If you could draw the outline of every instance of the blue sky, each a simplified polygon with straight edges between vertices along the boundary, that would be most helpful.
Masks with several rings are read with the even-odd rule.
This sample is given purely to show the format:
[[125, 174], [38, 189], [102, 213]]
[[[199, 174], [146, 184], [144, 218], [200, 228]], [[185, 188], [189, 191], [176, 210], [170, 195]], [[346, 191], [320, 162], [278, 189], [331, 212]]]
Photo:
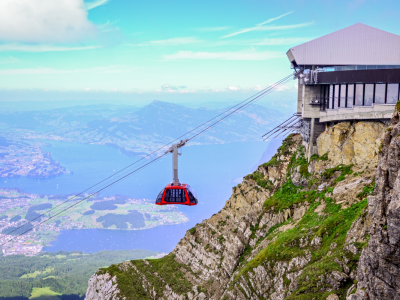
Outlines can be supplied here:
[[[88, 99], [123, 99], [131, 101], [184, 99], [202, 99], [206, 102], [221, 99], [239, 99], [273, 83], [291, 72], [285, 52], [291, 47], [359, 22], [400, 35], [398, 20], [400, 13], [400, 1], [379, 1], [369, 0], [339, 1], [260, 1], [256, 0], [236, 1], [179, 1], [90, 0], [1, 0], [0, 5], [0, 95], [4, 100], [21, 99], [14, 95], [22, 92], [26, 100], [45, 99], [49, 100]], [[282, 95], [295, 95], [296, 87], [294, 80], [284, 91]], [[46, 92], [51, 92], [51, 97], [46, 96]]]

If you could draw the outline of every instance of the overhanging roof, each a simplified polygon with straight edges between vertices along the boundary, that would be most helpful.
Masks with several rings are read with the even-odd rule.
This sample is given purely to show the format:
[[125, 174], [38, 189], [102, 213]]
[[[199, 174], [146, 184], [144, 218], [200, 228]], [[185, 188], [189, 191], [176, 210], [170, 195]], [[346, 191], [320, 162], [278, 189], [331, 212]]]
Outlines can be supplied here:
[[345, 65], [400, 65], [400, 36], [359, 23], [356, 24], [289, 49], [287, 56], [292, 63], [294, 60], [297, 65], [332, 66]]

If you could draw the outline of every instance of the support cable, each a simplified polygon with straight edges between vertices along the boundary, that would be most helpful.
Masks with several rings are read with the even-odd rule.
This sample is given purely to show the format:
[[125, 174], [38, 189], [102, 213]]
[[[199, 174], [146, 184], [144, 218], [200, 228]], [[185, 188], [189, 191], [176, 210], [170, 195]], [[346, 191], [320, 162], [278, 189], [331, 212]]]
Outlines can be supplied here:
[[[22, 227], [27, 225], [42, 217], [69, 202], [70, 202], [86, 192], [99, 185], [107, 181], [118, 174], [128, 169], [143, 160], [149, 157], [155, 153], [166, 147], [174, 142], [191, 133], [214, 120], [220, 116], [227, 113], [229, 111], [262, 93], [264, 94], [271, 89], [271, 86], [275, 86], [280, 85], [286, 80], [292, 76], [292, 75], [287, 76], [279, 81], [242, 101], [226, 110], [216, 116], [201, 124], [195, 128], [189, 131], [170, 142], [162, 146], [138, 160], [129, 165], [104, 179], [81, 192], [77, 194], [56, 206], [39, 215], [20, 226], [8, 233], [8, 235], [18, 230]], [[211, 127], [218, 123], [219, 122], [215, 122]], [[229, 116], [233, 113], [231, 113], [227, 116]], [[234, 112], [238, 111], [236, 109]]]
[[[151, 155], [175, 141], [184, 136], [198, 129], [206, 124], [240, 105], [239, 107], [199, 132], [187, 140], [191, 140], [213, 127], [242, 108], [257, 100], [273, 91], [281, 85], [291, 81], [292, 74], [282, 79], [252, 96], [221, 113], [215, 117], [205, 122], [194, 129], [188, 132], [169, 143], [163, 146], [142, 158], [117, 172], [82, 192], [67, 200], [55, 207], [40, 215], [34, 219], [24, 224], [10, 232], [6, 235], [9, 235], [17, 230], [50, 212], [94, 187], [106, 181], [112, 177], [131, 167], [138, 162]], [[145, 164], [114, 181], [89, 195], [52, 216], [20, 234], [19, 234], [3, 243], [1, 246], [32, 230], [37, 227], [63, 213], [87, 199], [100, 192], [106, 189], [152, 163], [166, 155], [166, 152]]]

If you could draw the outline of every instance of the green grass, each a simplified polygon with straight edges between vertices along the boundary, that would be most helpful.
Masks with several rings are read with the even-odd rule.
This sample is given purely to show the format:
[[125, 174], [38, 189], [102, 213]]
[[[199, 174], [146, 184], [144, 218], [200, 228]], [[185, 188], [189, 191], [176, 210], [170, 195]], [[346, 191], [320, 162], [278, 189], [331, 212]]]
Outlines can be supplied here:
[[31, 297], [28, 299], [43, 300], [59, 300], [60, 298], [56, 296], [58, 296], [62, 294], [52, 291], [49, 287], [45, 287], [43, 288], [33, 288], [32, 292], [31, 293]]
[[310, 191], [302, 191], [301, 187], [296, 187], [292, 182], [290, 178], [276, 193], [264, 202], [264, 209], [268, 210], [274, 207], [274, 211], [277, 212], [287, 209], [294, 205], [294, 204], [313, 201], [317, 198], [323, 196], [324, 192], [319, 192], [314, 190]]
[[22, 275], [20, 278], [35, 278], [42, 273], [39, 271], [35, 271], [35, 272]]
[[334, 184], [335, 184], [345, 179], [345, 176], [353, 173], [352, 169], [353, 165], [345, 165], [341, 164], [337, 166], [336, 167], [325, 170], [322, 174], [322, 177], [326, 178], [324, 179], [329, 179], [333, 177], [333, 175], [338, 171], [342, 173], [334, 180]]
[[256, 171], [244, 177], [248, 180], [251, 179], [252, 179], [261, 187], [268, 189], [272, 189], [273, 185], [273, 183], [269, 180], [264, 178], [264, 175], [260, 172]]
[[[191, 272], [189, 267], [185, 265], [176, 262], [172, 253], [160, 259], [150, 260], [146, 260], [147, 264], [142, 260], [131, 261], [140, 271], [141, 273], [145, 275], [146, 279], [154, 288], [158, 296], [162, 295], [164, 289], [167, 284], [175, 293], [184, 294], [192, 290], [192, 284], [186, 279], [182, 269], [185, 269], [189, 272]], [[120, 270], [118, 265], [111, 265], [110, 267], [98, 270], [98, 274], [108, 273], [112, 276], [116, 276], [119, 289], [120, 288], [122, 297], [126, 297], [127, 300], [141, 299], [145, 300], [152, 299], [142, 286], [142, 279], [134, 272]], [[165, 282], [161, 281], [158, 276], [162, 277]], [[156, 272], [159, 275], [155, 275]]]
[[22, 275], [20, 278], [36, 278], [37, 276], [47, 274], [52, 272], [53, 270], [53, 268], [52, 267], [48, 267], [43, 271], [37, 271], [30, 273]]
[[357, 193], [357, 198], [363, 199], [369, 195], [373, 195], [374, 194], [375, 186], [375, 177], [372, 182], [368, 185], [363, 187], [363, 191], [358, 194]]

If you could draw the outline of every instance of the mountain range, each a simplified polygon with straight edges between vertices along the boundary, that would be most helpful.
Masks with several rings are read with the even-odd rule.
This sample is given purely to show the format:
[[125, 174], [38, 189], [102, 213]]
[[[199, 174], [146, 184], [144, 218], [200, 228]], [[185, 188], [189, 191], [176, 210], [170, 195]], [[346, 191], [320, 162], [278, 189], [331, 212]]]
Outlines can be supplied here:
[[[226, 109], [189, 108], [184, 106], [156, 100], [141, 108], [129, 106], [115, 106], [102, 104], [97, 106], [79, 106], [64, 108], [35, 111], [4, 111], [0, 112], [2, 127], [0, 134], [6, 137], [13, 138], [60, 140], [83, 143], [94, 143], [115, 146], [126, 151], [138, 153], [146, 153], [194, 129], [199, 125], [223, 113]], [[194, 140], [192, 144], [215, 144], [261, 140], [262, 135], [285, 118], [284, 113], [254, 104], [233, 114]], [[195, 132], [206, 128], [208, 124]], [[209, 124], [219, 119], [218, 117]]]

